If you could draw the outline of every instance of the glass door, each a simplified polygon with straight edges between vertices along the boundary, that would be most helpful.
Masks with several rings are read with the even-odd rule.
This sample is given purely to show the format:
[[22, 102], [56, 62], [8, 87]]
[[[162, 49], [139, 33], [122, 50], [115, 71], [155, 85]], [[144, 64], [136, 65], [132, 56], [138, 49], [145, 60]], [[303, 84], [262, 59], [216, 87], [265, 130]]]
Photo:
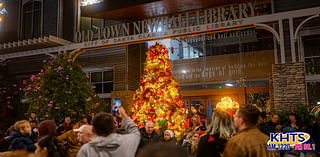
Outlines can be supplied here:
[[193, 117], [193, 115], [198, 114], [202, 120], [203, 119], [206, 117], [206, 111], [204, 103], [204, 100], [202, 99], [191, 99], [191, 111], [190, 109], [191, 113], [191, 117]]
[[186, 107], [186, 114], [187, 118], [191, 118], [192, 117], [196, 114], [200, 115], [201, 119], [206, 118], [207, 114], [207, 110], [206, 101], [205, 97], [184, 97], [184, 100], [183, 100]]

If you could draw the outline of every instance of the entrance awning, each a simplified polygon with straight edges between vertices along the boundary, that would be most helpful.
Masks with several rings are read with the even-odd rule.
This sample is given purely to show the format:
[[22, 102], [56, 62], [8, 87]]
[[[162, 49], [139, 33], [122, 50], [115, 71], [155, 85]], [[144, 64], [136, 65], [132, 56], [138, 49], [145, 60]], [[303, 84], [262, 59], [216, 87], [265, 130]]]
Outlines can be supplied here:
[[19, 41], [11, 42], [0, 44], [0, 54], [8, 54], [23, 51], [33, 50], [46, 48], [59, 46], [63, 46], [68, 45], [73, 43], [71, 42], [54, 36], [50, 36], [48, 37], [37, 38]]

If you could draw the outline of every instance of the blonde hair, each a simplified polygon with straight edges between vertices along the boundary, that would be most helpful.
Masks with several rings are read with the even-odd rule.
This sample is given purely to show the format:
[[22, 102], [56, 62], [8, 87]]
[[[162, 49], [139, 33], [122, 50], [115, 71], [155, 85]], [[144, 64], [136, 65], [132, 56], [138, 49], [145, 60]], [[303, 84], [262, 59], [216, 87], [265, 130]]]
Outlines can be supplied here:
[[27, 125], [30, 125], [30, 122], [26, 120], [19, 120], [21, 121], [17, 121], [14, 125], [14, 127], [16, 131], [20, 131], [20, 129], [23, 129], [27, 127]]
[[[193, 141], [193, 143], [191, 147], [191, 153], [193, 154], [197, 151], [198, 147], [198, 142], [199, 144], [200, 137], [195, 141]], [[190, 132], [189, 132], [186, 138], [188, 140], [190, 140], [195, 134], [199, 134], [199, 132], [197, 131], [192, 131]]]
[[186, 138], [188, 140], [190, 140], [191, 139], [193, 135], [198, 134], [200, 133], [196, 131], [192, 131], [190, 132], [189, 132]]
[[235, 131], [234, 124], [233, 126], [233, 121], [230, 115], [225, 111], [218, 109], [215, 109], [211, 118], [211, 122], [208, 127], [208, 131], [207, 129], [206, 135], [212, 135], [219, 134], [219, 138], [225, 139], [228, 140], [232, 136]]
[[[192, 118], [192, 122], [193, 126], [192, 127], [194, 130], [196, 126], [200, 126], [201, 124], [200, 116], [198, 115], [194, 115]], [[194, 118], [196, 120], [196, 124], [193, 124], [193, 120]]]
[[196, 154], [196, 153], [198, 149], [198, 144], [200, 140], [200, 136], [196, 141], [195, 140], [191, 148], [191, 152], [192, 154]]

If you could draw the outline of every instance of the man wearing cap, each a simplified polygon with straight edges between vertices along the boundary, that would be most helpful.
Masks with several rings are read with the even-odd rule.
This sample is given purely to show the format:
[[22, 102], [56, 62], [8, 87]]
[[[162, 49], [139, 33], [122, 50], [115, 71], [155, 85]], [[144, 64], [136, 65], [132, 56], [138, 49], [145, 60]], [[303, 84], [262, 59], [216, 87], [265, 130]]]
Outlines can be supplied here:
[[84, 144], [90, 141], [96, 136], [93, 132], [93, 128], [92, 125], [82, 125], [79, 129], [75, 129], [73, 130], [77, 132], [77, 137], [78, 141], [82, 144]]
[[[76, 131], [78, 130], [70, 130], [68, 131], [63, 134], [59, 136], [58, 135], [58, 140], [60, 143], [62, 145], [64, 141], [67, 141], [68, 146], [67, 149], [67, 157], [75, 157], [77, 153], [81, 146], [81, 143], [78, 141], [77, 137], [77, 133]], [[83, 125], [79, 123], [79, 125], [77, 126], [79, 126]]]

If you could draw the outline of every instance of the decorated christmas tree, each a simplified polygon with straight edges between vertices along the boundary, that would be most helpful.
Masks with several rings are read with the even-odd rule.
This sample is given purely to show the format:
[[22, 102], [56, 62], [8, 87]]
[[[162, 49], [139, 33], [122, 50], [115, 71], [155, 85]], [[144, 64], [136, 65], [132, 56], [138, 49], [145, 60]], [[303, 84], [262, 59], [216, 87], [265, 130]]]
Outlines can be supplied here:
[[161, 45], [157, 43], [155, 45], [151, 46], [148, 52], [146, 52], [147, 57], [145, 63], [144, 73], [141, 78], [140, 82], [139, 87], [136, 91], [133, 98], [135, 103], [131, 105], [132, 112], [132, 116], [133, 120], [137, 123], [138, 127], [142, 127], [146, 121], [153, 121], [155, 124], [155, 128], [158, 129], [160, 125], [167, 124], [168, 128], [174, 132], [177, 138], [181, 137], [181, 133], [184, 129], [185, 121], [185, 107], [183, 103], [181, 93], [180, 93], [177, 81], [173, 77], [171, 71], [171, 61], [169, 60], [168, 49]]
[[103, 109], [99, 100], [95, 93], [92, 85], [90, 85], [89, 78], [76, 61], [73, 61], [72, 56], [65, 54], [61, 54], [56, 57], [48, 60], [44, 60], [44, 68], [38, 75], [32, 75], [28, 81], [23, 81], [26, 85], [24, 89], [27, 100], [30, 105], [29, 108], [29, 112], [36, 112], [40, 119], [53, 119], [59, 122], [63, 121], [65, 117], [70, 117], [74, 120], [79, 120], [83, 116], [88, 116]]

